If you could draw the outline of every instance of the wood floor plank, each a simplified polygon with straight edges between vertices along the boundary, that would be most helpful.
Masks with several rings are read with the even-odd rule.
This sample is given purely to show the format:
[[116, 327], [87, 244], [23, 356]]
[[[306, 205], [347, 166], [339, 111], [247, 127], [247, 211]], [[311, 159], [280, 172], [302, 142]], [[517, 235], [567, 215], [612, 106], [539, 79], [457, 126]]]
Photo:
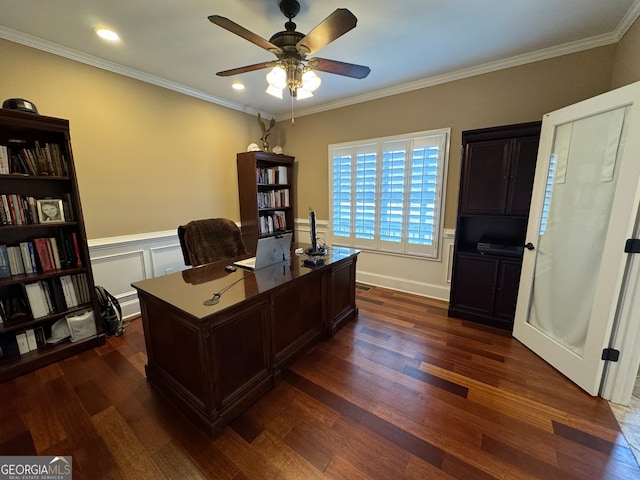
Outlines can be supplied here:
[[73, 455], [74, 479], [216, 479], [225, 480], [274, 479], [408, 479], [517, 480], [560, 479], [616, 480], [640, 478], [640, 469], [606, 401], [590, 397], [504, 331], [448, 317], [446, 302], [376, 287], [356, 292], [360, 316], [344, 326], [334, 337], [316, 345], [284, 372], [282, 381], [245, 411], [215, 438], [198, 428], [145, 380], [146, 351], [141, 319], [131, 320], [123, 336], [109, 338], [106, 344], [0, 385], [0, 455]]

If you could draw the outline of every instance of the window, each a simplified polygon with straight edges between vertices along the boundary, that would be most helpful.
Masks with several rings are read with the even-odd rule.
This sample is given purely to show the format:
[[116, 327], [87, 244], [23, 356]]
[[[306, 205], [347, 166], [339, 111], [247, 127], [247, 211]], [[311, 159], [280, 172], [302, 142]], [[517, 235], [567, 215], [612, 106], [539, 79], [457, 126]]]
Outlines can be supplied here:
[[551, 197], [554, 181], [556, 169], [557, 161], [557, 155], [552, 153], [550, 160], [549, 168], [546, 185], [543, 205], [541, 217], [540, 232], [540, 236], [544, 235], [547, 227], [550, 207]]
[[438, 258], [445, 183], [450, 129], [431, 131], [329, 146], [330, 204], [330, 227], [333, 244], [371, 250]]

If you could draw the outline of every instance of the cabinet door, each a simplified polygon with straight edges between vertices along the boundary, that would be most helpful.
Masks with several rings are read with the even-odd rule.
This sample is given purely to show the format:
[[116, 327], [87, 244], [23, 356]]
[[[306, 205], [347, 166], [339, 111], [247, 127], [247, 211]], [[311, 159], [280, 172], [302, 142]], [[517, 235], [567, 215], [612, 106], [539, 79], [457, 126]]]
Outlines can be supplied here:
[[539, 136], [528, 136], [530, 137], [514, 138], [510, 166], [508, 196], [506, 214], [528, 216], [533, 184], [538, 148]]
[[500, 140], [481, 141], [466, 144], [464, 148], [463, 170], [462, 175], [460, 212], [466, 214], [504, 214], [506, 203], [508, 182], [511, 139], [498, 139]]
[[514, 318], [517, 298], [521, 267], [521, 262], [515, 260], [511, 261], [507, 260], [501, 260], [498, 272], [498, 277], [496, 287], [496, 295], [494, 311], [495, 317], [510, 321], [512, 322]]
[[498, 270], [498, 259], [479, 255], [466, 255], [460, 254], [456, 257], [453, 281], [452, 303], [454, 307], [465, 309], [488, 315], [492, 315], [495, 293], [495, 286]]

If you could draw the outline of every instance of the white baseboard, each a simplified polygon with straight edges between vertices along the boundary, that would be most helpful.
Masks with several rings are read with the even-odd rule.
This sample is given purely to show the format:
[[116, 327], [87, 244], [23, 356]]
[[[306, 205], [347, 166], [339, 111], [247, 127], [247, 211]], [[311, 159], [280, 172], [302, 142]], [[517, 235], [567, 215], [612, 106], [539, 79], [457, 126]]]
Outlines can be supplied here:
[[401, 278], [387, 276], [372, 272], [364, 272], [356, 270], [356, 280], [360, 283], [369, 285], [382, 287], [390, 289], [427, 297], [445, 301], [449, 301], [450, 291], [449, 286], [439, 285], [413, 281]]

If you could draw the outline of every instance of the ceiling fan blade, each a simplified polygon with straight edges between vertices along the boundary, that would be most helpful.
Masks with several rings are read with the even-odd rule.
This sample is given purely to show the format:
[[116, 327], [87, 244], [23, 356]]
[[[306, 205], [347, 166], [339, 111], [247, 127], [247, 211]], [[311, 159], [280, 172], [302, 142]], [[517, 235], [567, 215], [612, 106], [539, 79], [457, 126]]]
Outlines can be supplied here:
[[371, 71], [369, 67], [355, 64], [320, 58], [309, 59], [308, 64], [312, 69], [349, 77], [360, 79], [366, 78]]
[[217, 15], [212, 15], [208, 17], [211, 22], [241, 37], [258, 46], [277, 55], [283, 53], [282, 49], [267, 40], [239, 25], [225, 17]]
[[358, 19], [347, 9], [340, 8], [337, 9], [319, 24], [295, 45], [299, 53], [305, 55], [309, 55], [313, 54], [328, 44], [341, 36], [355, 27]]
[[273, 61], [268, 62], [264, 62], [256, 64], [245, 66], [223, 71], [217, 72], [216, 75], [225, 77], [226, 76], [231, 76], [252, 71], [258, 70], [275, 66], [277, 62]]

